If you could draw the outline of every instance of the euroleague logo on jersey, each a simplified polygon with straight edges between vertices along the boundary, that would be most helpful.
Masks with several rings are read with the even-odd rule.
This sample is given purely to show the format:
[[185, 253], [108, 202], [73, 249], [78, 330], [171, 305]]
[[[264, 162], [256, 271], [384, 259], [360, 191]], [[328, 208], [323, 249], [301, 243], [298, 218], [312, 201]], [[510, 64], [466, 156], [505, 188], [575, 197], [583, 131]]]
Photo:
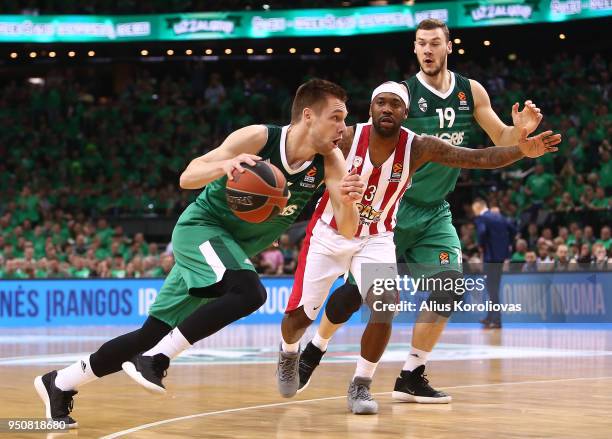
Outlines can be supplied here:
[[398, 162], [397, 162], [393, 164], [392, 171], [391, 175], [389, 179], [390, 182], [398, 182], [401, 180], [403, 169], [403, 164]]
[[315, 178], [317, 174], [317, 170], [316, 166], [311, 167], [306, 173], [304, 177], [304, 181], [300, 183], [300, 186], [311, 189], [315, 188]]
[[362, 164], [363, 162], [363, 158], [360, 156], [356, 156], [354, 159], [353, 163], [353, 167], [355, 168], [359, 168]]
[[460, 107], [459, 105], [459, 110], [469, 110], [468, 101], [467, 103], [467, 98], [466, 94], [462, 91], [460, 91], [457, 95], [458, 98], [460, 102], [459, 101]]

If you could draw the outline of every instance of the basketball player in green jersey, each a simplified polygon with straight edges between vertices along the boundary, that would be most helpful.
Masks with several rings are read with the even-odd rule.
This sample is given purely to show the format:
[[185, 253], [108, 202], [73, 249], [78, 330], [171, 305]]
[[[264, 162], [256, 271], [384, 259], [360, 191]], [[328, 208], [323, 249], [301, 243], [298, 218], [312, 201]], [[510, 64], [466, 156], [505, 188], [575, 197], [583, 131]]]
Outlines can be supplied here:
[[[456, 146], [472, 146], [476, 123], [482, 127], [496, 146], [518, 145], [521, 135], [533, 133], [542, 119], [541, 111], [530, 101], [526, 101], [524, 110], [518, 112], [518, 103], [512, 107], [513, 126], [506, 126], [493, 110], [486, 90], [478, 82], [448, 70], [447, 57], [453, 51], [448, 28], [442, 21], [427, 19], [418, 24], [414, 48], [421, 70], [416, 75], [403, 82], [408, 91], [410, 102], [405, 126], [418, 134], [434, 135]], [[454, 188], [461, 170], [434, 163], [428, 163], [418, 170], [412, 178], [412, 185], [406, 192], [398, 209], [394, 238], [398, 261], [402, 258], [407, 262], [412, 276], [416, 279], [422, 276], [446, 279], [456, 279], [462, 276], [460, 240], [452, 223], [450, 208], [445, 198]], [[424, 312], [419, 315], [414, 327], [410, 352], [395, 385], [393, 398], [399, 401], [425, 403], [450, 403], [450, 396], [429, 386], [425, 373], [425, 365], [449, 318], [451, 312]], [[338, 327], [346, 321], [331, 321], [324, 315], [316, 335], [300, 358], [300, 387], [305, 385], [326, 349], [328, 341]], [[359, 298], [358, 288], [353, 283], [347, 283], [336, 290], [331, 296], [338, 295]], [[449, 297], [447, 292], [433, 290], [429, 300], [439, 303], [454, 300], [458, 297]], [[366, 331], [373, 331], [370, 323]]]
[[[124, 368], [132, 378], [151, 391], [165, 392], [162, 382], [171, 359], [193, 344], [258, 309], [266, 301], [266, 292], [249, 258], [265, 249], [292, 224], [321, 183], [327, 185], [337, 217], [338, 229], [343, 236], [353, 237], [358, 225], [358, 211], [355, 202], [362, 199], [364, 184], [357, 175], [348, 174], [343, 156], [337, 146], [346, 128], [346, 93], [339, 85], [315, 78], [299, 87], [292, 106], [292, 124], [284, 127], [257, 125], [242, 128], [229, 135], [222, 145], [207, 154], [192, 161], [180, 177], [180, 186], [186, 190], [206, 187], [194, 202], [181, 215], [173, 231], [172, 242], [176, 263], [166, 279], [142, 328], [109, 341], [94, 353], [64, 369], [50, 372], [35, 379], [35, 387], [46, 407], [46, 416], [74, 428], [78, 425], [69, 415], [77, 389], [81, 385]], [[241, 164], [255, 165], [256, 160], [268, 160], [280, 169], [290, 186], [288, 205], [280, 215], [263, 223], [253, 224], [242, 221], [232, 213], [227, 204], [225, 192], [226, 181], [236, 172], [245, 172]]]

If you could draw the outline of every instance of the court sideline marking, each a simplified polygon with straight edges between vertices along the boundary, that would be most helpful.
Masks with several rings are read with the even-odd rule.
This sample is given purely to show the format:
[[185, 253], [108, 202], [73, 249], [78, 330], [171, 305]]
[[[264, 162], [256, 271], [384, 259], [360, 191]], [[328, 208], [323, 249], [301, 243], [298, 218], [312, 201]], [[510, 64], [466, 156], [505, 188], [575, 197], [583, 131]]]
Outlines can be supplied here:
[[[228, 409], [210, 412], [206, 412], [172, 418], [141, 425], [104, 436], [100, 439], [112, 439], [123, 436], [128, 434], [166, 424], [197, 418], [251, 410], [266, 408], [286, 406], [299, 404], [339, 399], [346, 398], [346, 395], [321, 398], [274, 403]], [[555, 383], [561, 382], [576, 381], [601, 380], [612, 379], [612, 375], [602, 377], [584, 377], [548, 380], [523, 381], [515, 382], [491, 383], [466, 385], [446, 387], [441, 387], [442, 390], [500, 386], [530, 384]], [[391, 394], [391, 392], [379, 392], [372, 395], [384, 395]]]

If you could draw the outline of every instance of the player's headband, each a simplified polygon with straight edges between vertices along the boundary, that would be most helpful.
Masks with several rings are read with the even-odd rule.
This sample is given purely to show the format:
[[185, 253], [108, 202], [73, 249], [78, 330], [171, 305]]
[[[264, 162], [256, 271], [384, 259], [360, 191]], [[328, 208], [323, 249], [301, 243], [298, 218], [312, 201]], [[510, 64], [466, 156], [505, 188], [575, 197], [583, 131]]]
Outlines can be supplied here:
[[371, 101], [375, 101], [374, 100], [378, 94], [387, 92], [392, 93], [398, 96], [404, 103], [408, 108], [409, 101], [407, 92], [405, 87], [399, 83], [392, 81], [388, 81], [380, 85], [374, 90], [372, 94]]

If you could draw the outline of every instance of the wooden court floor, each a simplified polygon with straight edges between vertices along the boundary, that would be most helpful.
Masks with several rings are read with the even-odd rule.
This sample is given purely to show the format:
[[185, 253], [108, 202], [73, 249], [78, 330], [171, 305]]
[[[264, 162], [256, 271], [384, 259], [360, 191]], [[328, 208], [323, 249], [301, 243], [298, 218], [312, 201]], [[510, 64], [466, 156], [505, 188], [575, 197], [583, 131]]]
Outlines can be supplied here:
[[[332, 342], [335, 350], [317, 371], [309, 388], [292, 400], [277, 396], [274, 372], [278, 327], [266, 325], [258, 328], [240, 326], [227, 328], [209, 340], [199, 344], [172, 367], [166, 380], [169, 394], [161, 397], [146, 393], [120, 373], [81, 387], [73, 414], [81, 426], [76, 432], [47, 434], [1, 434], [6, 437], [91, 438], [97, 437], [172, 438], [470, 438], [612, 438], [612, 330], [602, 330], [521, 328], [485, 331], [475, 328], [449, 328], [428, 368], [431, 383], [446, 390], [454, 399], [450, 405], [423, 405], [394, 403], [389, 395], [409, 342], [410, 326], [396, 328], [388, 351], [378, 369], [373, 388], [380, 406], [379, 415], [357, 417], [347, 412], [345, 395], [354, 367], [353, 359], [357, 351], [361, 327], [346, 328]], [[32, 385], [34, 376], [69, 363], [81, 353], [93, 350], [106, 338], [124, 332], [126, 328], [0, 330], [0, 368], [2, 379], [0, 418], [41, 418], [45, 413]]]

